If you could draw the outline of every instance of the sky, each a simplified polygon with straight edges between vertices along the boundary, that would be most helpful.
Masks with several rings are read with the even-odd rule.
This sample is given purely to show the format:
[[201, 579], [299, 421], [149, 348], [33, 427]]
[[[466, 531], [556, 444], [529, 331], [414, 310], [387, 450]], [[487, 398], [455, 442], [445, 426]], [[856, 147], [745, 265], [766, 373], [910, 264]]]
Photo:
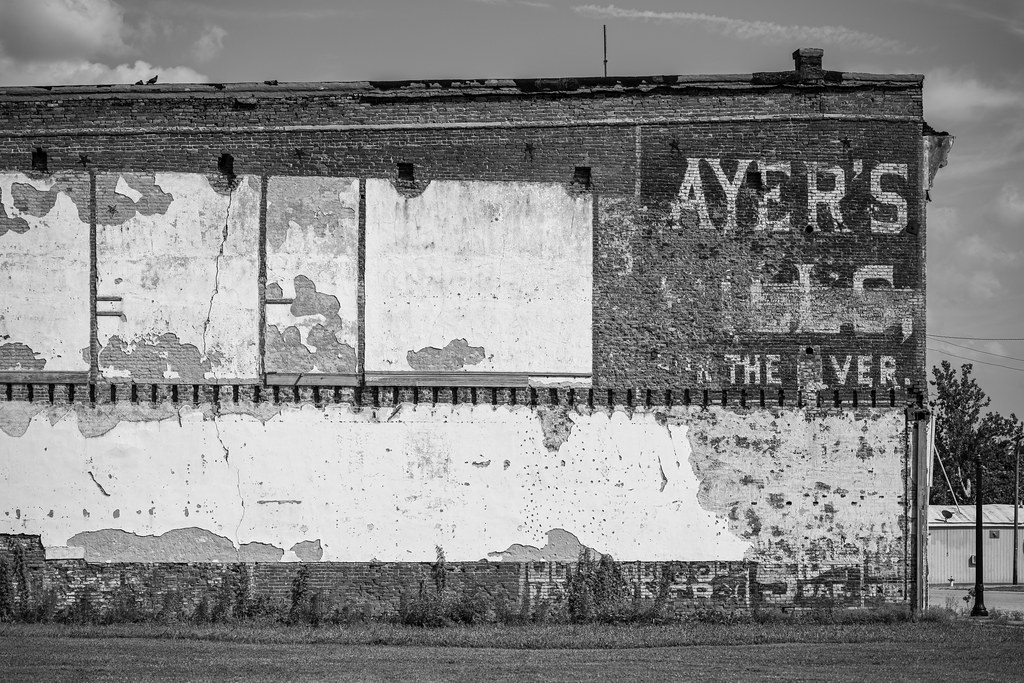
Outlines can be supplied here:
[[602, 74], [602, 25], [608, 25], [608, 75], [744, 73], [792, 69], [791, 52], [800, 47], [823, 47], [826, 70], [925, 74], [925, 120], [956, 137], [947, 166], [935, 180], [928, 212], [928, 362], [974, 363], [974, 373], [999, 412], [1024, 415], [1024, 0], [703, 0], [615, 0], [410, 0], [0, 0], [0, 85], [42, 85], [133, 82], [159, 74], [160, 82], [335, 81], [391, 79], [596, 76]]

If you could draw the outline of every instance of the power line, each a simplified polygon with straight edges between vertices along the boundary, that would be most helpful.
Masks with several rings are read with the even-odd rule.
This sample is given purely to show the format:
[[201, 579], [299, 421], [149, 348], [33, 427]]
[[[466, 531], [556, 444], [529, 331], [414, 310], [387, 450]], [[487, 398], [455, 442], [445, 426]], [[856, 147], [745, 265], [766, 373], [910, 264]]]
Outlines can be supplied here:
[[982, 341], [1024, 341], [1024, 338], [983, 338], [959, 336], [941, 335], [929, 334], [926, 336], [943, 339], [954, 339], [961, 340]]
[[952, 357], [971, 361], [975, 363], [1014, 370], [1020, 372], [1024, 372], [1024, 368], [1020, 368], [987, 362], [949, 352], [931, 347], [927, 347], [928, 350]]
[[[989, 355], [997, 357], [1024, 362], [1024, 358], [1016, 357], [980, 350], [969, 346], [958, 344], [940, 339], [936, 339], [941, 343], [944, 343], [956, 347], [972, 351], [978, 353]], [[926, 335], [931, 337], [934, 335]]]

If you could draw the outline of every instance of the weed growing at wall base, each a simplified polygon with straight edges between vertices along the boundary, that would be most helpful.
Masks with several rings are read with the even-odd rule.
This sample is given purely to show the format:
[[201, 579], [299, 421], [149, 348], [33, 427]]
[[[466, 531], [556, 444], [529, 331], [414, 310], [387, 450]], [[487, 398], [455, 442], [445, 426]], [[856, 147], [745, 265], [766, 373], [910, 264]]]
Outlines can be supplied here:
[[[221, 565], [197, 582], [184, 583], [180, 578], [192, 568], [177, 569], [172, 582], [156, 586], [145, 582], [146, 577], [118, 571], [107, 584], [90, 579], [65, 592], [29, 573], [19, 579], [15, 555], [0, 562], [0, 605], [0, 614], [8, 621], [80, 624], [113, 624], [122, 623], [287, 625], [291, 627], [336, 625], [372, 621], [419, 627], [448, 627], [494, 623], [509, 625], [544, 624], [658, 624], [674, 622], [727, 625], [776, 623], [815, 624], [897, 623], [911, 619], [908, 606], [882, 603], [869, 609], [844, 608], [840, 603], [815, 601], [796, 609], [791, 606], [771, 608], [742, 599], [711, 599], [707, 583], [694, 584], [694, 574], [684, 563], [663, 563], [652, 573], [638, 573], [633, 565], [616, 562], [611, 556], [584, 551], [575, 563], [561, 566], [565, 581], [515, 585], [483, 581], [491, 574], [464, 571], [467, 567], [447, 562], [443, 548], [437, 547], [436, 562], [406, 577], [395, 601], [369, 601], [358, 591], [356, 600], [345, 584], [332, 584], [314, 563], [290, 566], [290, 589], [276, 600], [254, 584], [253, 575], [262, 569], [241, 563]], [[528, 572], [531, 567], [524, 565], [517, 570]]]

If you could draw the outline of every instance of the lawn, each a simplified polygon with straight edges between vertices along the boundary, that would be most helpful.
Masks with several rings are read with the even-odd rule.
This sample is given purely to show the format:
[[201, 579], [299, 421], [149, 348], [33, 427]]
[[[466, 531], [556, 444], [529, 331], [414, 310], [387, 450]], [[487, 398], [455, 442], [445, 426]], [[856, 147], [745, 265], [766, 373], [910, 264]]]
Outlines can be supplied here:
[[386, 626], [319, 628], [115, 626], [85, 627], [10, 625], [0, 628], [0, 671], [4, 680], [21, 681], [242, 681], [397, 680], [420, 681], [536, 681], [667, 680], [734, 681], [738, 680], [855, 681], [880, 678], [895, 681], [1020, 681], [1024, 649], [1024, 629], [956, 622], [944, 623], [806, 626], [745, 624], [641, 627], [579, 626], [474, 627], [458, 629], [423, 629]]

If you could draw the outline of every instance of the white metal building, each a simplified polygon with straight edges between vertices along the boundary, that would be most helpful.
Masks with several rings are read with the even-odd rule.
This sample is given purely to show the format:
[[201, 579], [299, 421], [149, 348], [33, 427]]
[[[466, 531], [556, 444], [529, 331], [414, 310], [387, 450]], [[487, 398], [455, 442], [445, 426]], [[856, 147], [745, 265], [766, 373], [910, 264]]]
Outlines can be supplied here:
[[[929, 584], [945, 584], [952, 580], [956, 583], [973, 583], [975, 579], [975, 505], [929, 506], [928, 579]], [[990, 504], [983, 507], [984, 559], [984, 580], [988, 583], [1011, 583], [1013, 560], [1013, 518], [1014, 506], [1009, 504]], [[1024, 581], [1024, 556], [1021, 552], [1021, 546], [1024, 542], [1024, 528], [1019, 532], [1018, 545], [1018, 569], [1020, 581]], [[1024, 506], [1018, 515], [1024, 526]]]

